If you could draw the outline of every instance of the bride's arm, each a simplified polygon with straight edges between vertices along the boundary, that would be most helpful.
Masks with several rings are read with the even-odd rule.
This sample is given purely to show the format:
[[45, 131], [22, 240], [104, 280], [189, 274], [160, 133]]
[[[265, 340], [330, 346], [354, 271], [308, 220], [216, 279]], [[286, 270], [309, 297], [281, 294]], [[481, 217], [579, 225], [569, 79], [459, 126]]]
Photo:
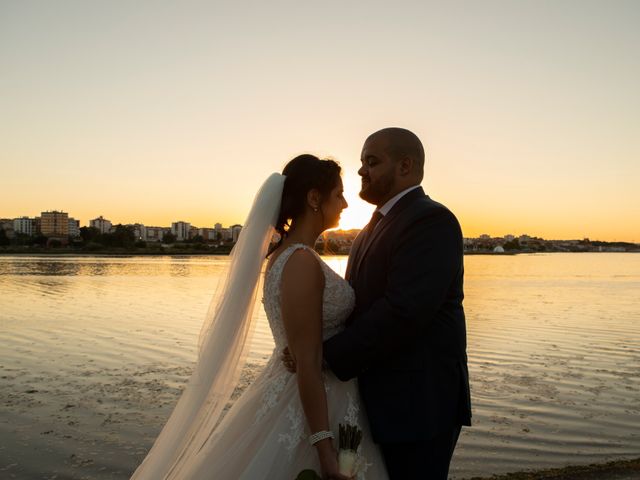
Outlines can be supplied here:
[[[322, 299], [324, 287], [324, 275], [318, 260], [311, 252], [304, 250], [296, 250], [287, 262], [283, 271], [281, 287], [281, 308], [289, 349], [297, 366], [297, 384], [302, 405], [311, 433], [330, 430], [327, 406], [327, 402], [322, 373]], [[332, 478], [347, 478], [337, 475], [337, 458], [331, 439], [325, 439], [315, 444], [319, 455], [324, 474]]]

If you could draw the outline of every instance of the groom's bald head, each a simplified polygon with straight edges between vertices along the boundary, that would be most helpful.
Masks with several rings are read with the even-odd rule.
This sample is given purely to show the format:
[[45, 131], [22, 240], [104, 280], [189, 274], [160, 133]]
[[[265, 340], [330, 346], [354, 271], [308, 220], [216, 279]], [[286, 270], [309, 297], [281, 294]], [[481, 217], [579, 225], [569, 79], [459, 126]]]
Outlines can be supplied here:
[[385, 149], [387, 153], [393, 160], [398, 161], [405, 159], [411, 159], [411, 173], [419, 183], [423, 180], [424, 172], [425, 154], [423, 145], [419, 138], [412, 132], [406, 129], [398, 127], [388, 127], [375, 132], [368, 137], [365, 143], [369, 142], [373, 140], [382, 141], [386, 147]]
[[422, 144], [416, 135], [406, 129], [395, 127], [381, 129], [369, 136], [364, 143], [361, 154], [361, 166], [357, 173], [362, 177], [362, 188], [359, 196], [366, 201], [379, 207], [394, 196], [410, 187], [419, 185], [423, 179], [425, 154]]

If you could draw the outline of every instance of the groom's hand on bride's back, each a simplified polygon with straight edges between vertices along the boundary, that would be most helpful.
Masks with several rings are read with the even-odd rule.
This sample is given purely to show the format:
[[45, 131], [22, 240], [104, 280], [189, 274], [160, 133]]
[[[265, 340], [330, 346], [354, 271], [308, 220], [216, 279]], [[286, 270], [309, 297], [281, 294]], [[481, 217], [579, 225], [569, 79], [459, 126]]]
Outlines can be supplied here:
[[[291, 373], [296, 373], [297, 371], [296, 362], [291, 353], [288, 347], [285, 347], [282, 352], [280, 358], [283, 364], [287, 370]], [[324, 371], [330, 369], [330, 368], [323, 358], [323, 363], [322, 367]]]
[[287, 370], [291, 373], [296, 373], [296, 363], [288, 347], [285, 347], [282, 352], [281, 356], [281, 360]]

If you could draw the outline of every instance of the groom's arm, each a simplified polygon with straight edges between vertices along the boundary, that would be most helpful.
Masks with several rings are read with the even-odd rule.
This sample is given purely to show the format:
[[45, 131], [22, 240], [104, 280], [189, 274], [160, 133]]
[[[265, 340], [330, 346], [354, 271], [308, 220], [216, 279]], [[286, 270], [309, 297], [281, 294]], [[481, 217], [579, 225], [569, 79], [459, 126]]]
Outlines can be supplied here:
[[344, 381], [357, 376], [370, 366], [400, 353], [423, 338], [425, 330], [443, 304], [452, 283], [460, 273], [462, 266], [462, 235], [458, 222], [451, 212], [447, 211], [421, 219], [402, 232], [393, 250], [384, 296], [375, 301], [368, 310], [355, 318], [348, 328], [324, 342], [323, 351], [324, 359], [338, 378]]

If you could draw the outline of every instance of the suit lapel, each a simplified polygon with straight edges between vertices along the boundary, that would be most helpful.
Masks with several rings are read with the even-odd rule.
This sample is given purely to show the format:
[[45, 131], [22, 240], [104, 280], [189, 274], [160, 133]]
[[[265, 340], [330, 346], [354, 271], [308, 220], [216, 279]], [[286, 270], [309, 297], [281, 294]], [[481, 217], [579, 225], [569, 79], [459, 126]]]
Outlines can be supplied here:
[[364, 237], [365, 237], [366, 227], [362, 230], [361, 230], [356, 237], [351, 247], [345, 274], [345, 279], [351, 284], [351, 273], [354, 265], [358, 258], [360, 248]]
[[347, 270], [349, 276], [345, 275], [350, 283], [353, 284], [358, 274], [359, 269], [370, 247], [373, 243], [387, 228], [404, 208], [410, 204], [414, 199], [425, 196], [424, 190], [420, 187], [409, 192], [400, 199], [387, 214], [380, 221], [374, 230], [371, 234], [363, 235], [366, 229], [359, 234], [354, 243], [353, 247], [356, 247], [356, 242], [358, 243], [353, 260], [350, 255]]
[[382, 232], [393, 219], [389, 217], [391, 213], [391, 212], [383, 218], [382, 218], [374, 230], [371, 234], [366, 235], [364, 240], [359, 246], [355, 260], [355, 264], [353, 268], [355, 273], [354, 278], [356, 276], [360, 266], [369, 248], [372, 243]]

